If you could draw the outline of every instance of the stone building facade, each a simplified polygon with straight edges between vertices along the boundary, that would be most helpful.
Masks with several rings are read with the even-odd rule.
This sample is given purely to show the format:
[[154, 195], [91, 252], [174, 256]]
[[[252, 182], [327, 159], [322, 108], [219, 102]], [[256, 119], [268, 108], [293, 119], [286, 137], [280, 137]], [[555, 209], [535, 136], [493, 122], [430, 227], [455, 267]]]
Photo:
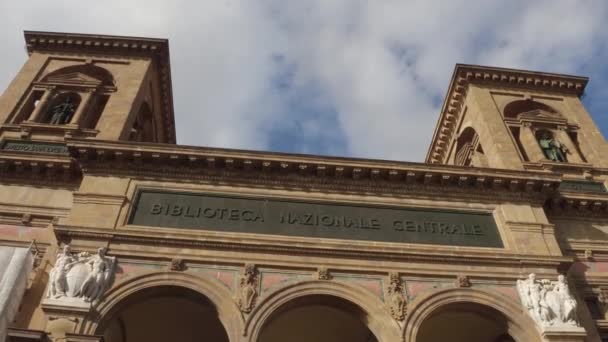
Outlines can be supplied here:
[[387, 161], [185, 146], [176, 145], [168, 41], [159, 39], [39, 32], [24, 32], [29, 58], [0, 98], [0, 253], [2, 317], [7, 341], [231, 341], [359, 341], [608, 341], [608, 145], [580, 101], [588, 80], [582, 77], [468, 65], [456, 65], [425, 163]]

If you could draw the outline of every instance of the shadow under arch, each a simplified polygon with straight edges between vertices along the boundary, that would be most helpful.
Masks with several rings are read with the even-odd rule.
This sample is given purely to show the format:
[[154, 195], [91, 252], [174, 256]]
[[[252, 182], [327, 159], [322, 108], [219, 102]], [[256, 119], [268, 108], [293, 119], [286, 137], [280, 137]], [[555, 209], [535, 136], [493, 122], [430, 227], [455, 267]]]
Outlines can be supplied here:
[[454, 304], [474, 304], [484, 306], [495, 310], [504, 316], [507, 321], [507, 333], [518, 342], [528, 342], [541, 341], [541, 337], [535, 323], [526, 313], [521, 305], [517, 302], [507, 299], [503, 296], [484, 290], [468, 288], [449, 288], [443, 289], [418, 297], [408, 305], [408, 315], [404, 323], [403, 341], [416, 341], [417, 335], [422, 324], [433, 315]]
[[266, 296], [262, 297], [248, 318], [245, 325], [245, 332], [251, 342], [258, 341], [265, 326], [276, 312], [293, 301], [322, 296], [333, 297], [348, 303], [357, 308], [365, 315], [365, 323], [367, 327], [380, 342], [399, 341], [401, 329], [389, 313], [382, 301], [366, 289], [338, 281], [308, 280], [290, 284], [280, 288]]
[[243, 331], [244, 319], [233, 298], [233, 294], [227, 287], [215, 279], [207, 276], [196, 275], [183, 272], [164, 271], [147, 273], [136, 276], [119, 283], [106, 292], [101, 301], [95, 304], [89, 315], [85, 317], [79, 330], [81, 334], [93, 335], [99, 333], [100, 325], [105, 320], [123, 303], [130, 297], [140, 292], [155, 288], [168, 287], [184, 288], [195, 292], [208, 300], [217, 312], [219, 320], [227, 334], [230, 341], [240, 341], [239, 333]]
[[533, 100], [516, 100], [508, 103], [503, 107], [503, 114], [504, 118], [515, 118], [519, 115], [526, 112], [537, 110], [541, 110], [556, 116], [561, 117], [558, 111], [552, 107], [546, 104]]

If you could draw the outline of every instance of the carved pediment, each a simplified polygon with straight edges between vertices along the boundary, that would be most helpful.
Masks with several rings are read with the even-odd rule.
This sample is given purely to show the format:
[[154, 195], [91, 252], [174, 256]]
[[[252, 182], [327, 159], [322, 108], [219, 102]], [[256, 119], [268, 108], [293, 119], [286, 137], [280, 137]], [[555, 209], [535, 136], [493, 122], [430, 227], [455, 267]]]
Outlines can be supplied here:
[[518, 115], [519, 122], [538, 122], [552, 124], [558, 124], [563, 125], [567, 124], [567, 119], [563, 117], [563, 116], [556, 112], [547, 111], [542, 109], [536, 109], [531, 111], [525, 112]]
[[79, 72], [74, 72], [70, 73], [55, 75], [51, 75], [44, 80], [48, 82], [53, 83], [65, 84], [76, 85], [84, 85], [97, 86], [101, 84], [102, 80], [93, 77], [83, 73]]

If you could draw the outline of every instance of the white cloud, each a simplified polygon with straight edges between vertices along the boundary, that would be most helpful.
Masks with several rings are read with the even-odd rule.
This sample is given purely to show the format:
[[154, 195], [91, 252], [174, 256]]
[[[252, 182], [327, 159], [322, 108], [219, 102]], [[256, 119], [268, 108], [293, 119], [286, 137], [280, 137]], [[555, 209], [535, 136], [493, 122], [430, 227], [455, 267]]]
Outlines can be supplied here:
[[[607, 42], [608, 28], [604, 22], [608, 15], [607, 3], [601, 0], [489, 1], [308, 0], [298, 1], [266, 0], [225, 0], [204, 2], [132, 1], [89, 2], [85, 1], [5, 1], [0, 4], [0, 39], [6, 47], [0, 67], [0, 88], [6, 86], [25, 58], [21, 33], [23, 29], [166, 37], [170, 38], [178, 142], [186, 144], [263, 149], [270, 147], [271, 135], [279, 128], [294, 130], [292, 137], [301, 140], [292, 150], [313, 153], [336, 153], [335, 149], [319, 142], [329, 140], [333, 131], [344, 140], [347, 155], [421, 161], [429, 143], [442, 99], [455, 63], [471, 63], [575, 73], [583, 64], [604, 62], [607, 49], [596, 49]], [[279, 92], [272, 84], [284, 71], [285, 66], [292, 68], [287, 88]], [[327, 113], [309, 113], [293, 106], [297, 100], [324, 104], [305, 108], [325, 108]], [[336, 122], [338, 127], [327, 127], [328, 122]], [[301, 125], [285, 125], [295, 120]], [[283, 63], [275, 62], [280, 55]]]

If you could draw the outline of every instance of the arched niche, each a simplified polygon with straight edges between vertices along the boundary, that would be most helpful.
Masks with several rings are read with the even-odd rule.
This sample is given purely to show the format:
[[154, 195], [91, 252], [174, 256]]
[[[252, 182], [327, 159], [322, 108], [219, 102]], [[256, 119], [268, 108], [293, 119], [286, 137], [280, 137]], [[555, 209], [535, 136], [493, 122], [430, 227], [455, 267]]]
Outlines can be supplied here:
[[479, 135], [473, 127], [469, 126], [463, 129], [458, 136], [456, 143], [454, 161], [454, 165], [465, 166], [473, 166], [482, 167], [487, 166], [487, 162], [482, 145], [479, 140]]
[[42, 119], [42, 122], [55, 125], [62, 125], [70, 123], [77, 109], [81, 105], [81, 95], [74, 91], [64, 91], [66, 92], [61, 92], [55, 95], [51, 100]]
[[365, 342], [371, 341], [386, 342], [400, 340], [400, 328], [396, 321], [391, 317], [383, 303], [368, 290], [342, 282], [334, 281], [304, 281], [290, 284], [279, 289], [262, 298], [252, 312], [247, 321], [245, 329], [249, 342], [274, 342], [273, 338], [279, 336], [281, 326], [290, 326], [299, 331], [307, 329], [300, 338], [310, 337], [319, 342], [330, 341], [341, 341], [358, 342], [358, 338]]
[[[233, 294], [226, 286], [215, 279], [182, 272], [171, 272], [167, 271], [144, 274], [131, 278], [112, 287], [96, 305], [80, 326], [79, 330], [81, 334], [92, 335], [107, 335], [107, 342], [122, 342], [120, 338], [129, 333], [129, 329], [127, 320], [143, 312], [152, 318], [148, 322], [150, 329], [157, 328], [166, 329], [158, 335], [167, 334], [167, 329], [179, 328], [189, 324], [202, 329], [207, 328], [220, 342], [227, 341], [239, 341], [243, 323], [242, 315], [232, 299]], [[145, 324], [145, 320], [130, 319], [132, 324]], [[169, 314], [173, 315], [162, 323], [162, 317]], [[160, 312], [163, 316], [154, 316]], [[180, 340], [178, 336], [172, 340]], [[180, 317], [180, 311], [184, 316]]]
[[[523, 161], [536, 162], [546, 162], [544, 161], [582, 163], [586, 160], [580, 148], [578, 140], [578, 126], [568, 122], [567, 118], [552, 107], [543, 103], [528, 99], [529, 100], [519, 100], [508, 103], [503, 109], [504, 121], [508, 128], [517, 147]], [[558, 147], [563, 145], [564, 158], [548, 158], [546, 151], [542, 150], [540, 139], [537, 132], [549, 132]]]
[[[451, 323], [459, 322], [460, 326], [452, 326], [453, 333], [449, 340], [458, 342], [457, 337], [469, 332], [467, 342], [477, 342], [473, 338], [480, 336], [493, 338], [488, 342], [509, 342], [510, 340], [518, 342], [532, 342], [541, 341], [541, 337], [535, 323], [525, 313], [519, 301], [500, 294], [496, 294], [486, 290], [467, 288], [453, 288], [440, 290], [417, 297], [408, 307], [409, 314], [406, 319], [403, 337], [404, 341], [426, 342], [430, 338], [436, 338], [443, 333], [442, 329], [449, 331]], [[468, 331], [464, 329], [478, 329], [478, 331]]]

